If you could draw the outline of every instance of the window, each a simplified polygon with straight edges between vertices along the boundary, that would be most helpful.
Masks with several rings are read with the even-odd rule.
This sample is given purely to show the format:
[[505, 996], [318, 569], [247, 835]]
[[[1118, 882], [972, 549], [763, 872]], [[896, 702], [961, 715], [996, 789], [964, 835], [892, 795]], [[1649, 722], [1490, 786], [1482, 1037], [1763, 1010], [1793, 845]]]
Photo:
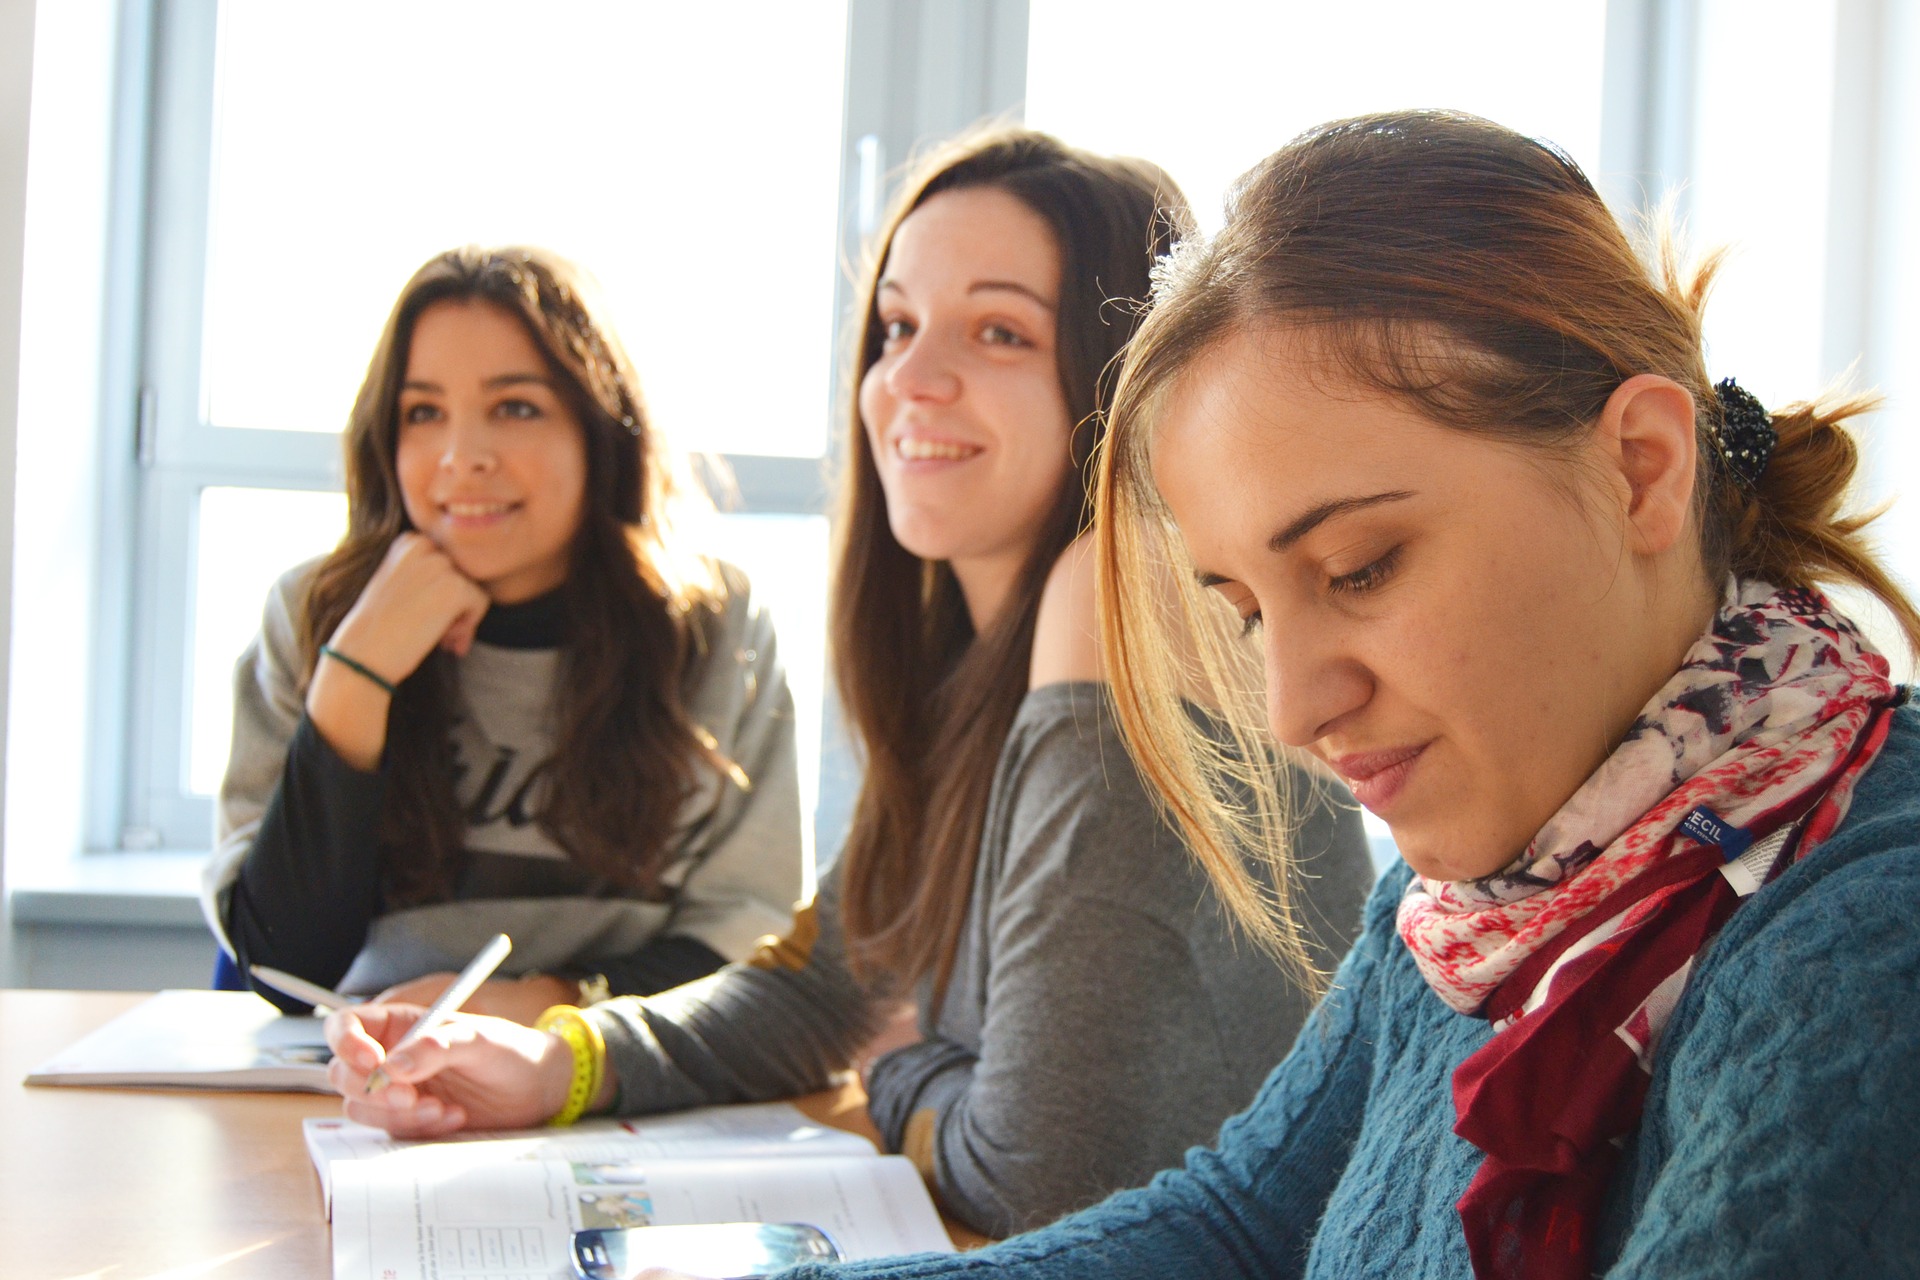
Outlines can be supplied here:
[[1026, 120], [1093, 149], [1143, 156], [1162, 165], [1181, 183], [1203, 228], [1218, 228], [1226, 186], [1238, 175], [1307, 127], [1335, 118], [1392, 108], [1443, 106], [1468, 110], [1556, 142], [1591, 169], [1599, 156], [1606, 7], [1604, 0], [1571, 0], [1549, 5], [1523, 0], [1494, 0], [1465, 6], [1389, 0], [1363, 6], [1237, 3], [1233, 0], [1187, 0], [1170, 22], [1166, 6], [1145, 0], [1032, 0]]

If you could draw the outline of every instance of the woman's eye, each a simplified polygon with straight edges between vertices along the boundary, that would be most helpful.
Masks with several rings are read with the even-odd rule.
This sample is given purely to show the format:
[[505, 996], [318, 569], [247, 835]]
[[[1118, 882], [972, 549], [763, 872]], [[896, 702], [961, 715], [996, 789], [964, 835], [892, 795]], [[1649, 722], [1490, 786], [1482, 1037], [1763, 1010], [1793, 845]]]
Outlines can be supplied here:
[[1400, 548], [1396, 547], [1366, 566], [1348, 573], [1336, 576], [1329, 580], [1329, 590], [1335, 594], [1362, 594], [1378, 588], [1391, 576], [1400, 553]]
[[981, 335], [983, 340], [992, 345], [1019, 346], [1028, 346], [1032, 345], [1023, 335], [1004, 325], [990, 324], [983, 329]]
[[407, 406], [403, 409], [401, 417], [403, 424], [418, 424], [436, 420], [439, 416], [439, 406], [423, 402]]
[[1242, 639], [1250, 638], [1260, 626], [1262, 621], [1262, 613], [1257, 609], [1241, 617], [1242, 624], [1240, 634]]
[[882, 333], [884, 341], [892, 343], [902, 340], [911, 336], [914, 331], [913, 326], [907, 321], [898, 319], [882, 320]]
[[539, 417], [542, 413], [538, 406], [524, 399], [511, 399], [500, 402], [495, 411], [502, 417], [516, 419], [527, 419]]

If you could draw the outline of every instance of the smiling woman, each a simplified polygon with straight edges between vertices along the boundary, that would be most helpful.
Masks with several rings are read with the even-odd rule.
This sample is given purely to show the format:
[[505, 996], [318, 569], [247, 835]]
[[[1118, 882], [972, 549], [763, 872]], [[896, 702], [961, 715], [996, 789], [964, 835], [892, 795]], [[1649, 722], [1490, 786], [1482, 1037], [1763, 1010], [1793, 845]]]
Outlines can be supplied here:
[[585, 496], [586, 460], [582, 425], [563, 397], [526, 328], [511, 314], [484, 302], [448, 301], [428, 307], [415, 323], [399, 405], [400, 430], [395, 464], [410, 524], [447, 553], [460, 573], [481, 587], [495, 604], [517, 604], [558, 587], [566, 578], [574, 534], [580, 524]]
[[660, 991], [740, 957], [784, 919], [803, 885], [792, 710], [770, 625], [737, 570], [691, 553], [674, 519], [699, 498], [644, 411], [630, 365], [573, 268], [540, 250], [457, 250], [427, 263], [402, 292], [372, 361], [347, 431], [349, 533], [332, 555], [290, 571], [271, 592], [261, 633], [235, 670], [235, 741], [220, 798], [218, 851], [208, 871], [207, 913], [232, 955], [351, 992], [427, 999], [494, 932], [511, 933], [518, 977], [489, 983], [466, 1006], [530, 1022], [547, 1007], [609, 993]]

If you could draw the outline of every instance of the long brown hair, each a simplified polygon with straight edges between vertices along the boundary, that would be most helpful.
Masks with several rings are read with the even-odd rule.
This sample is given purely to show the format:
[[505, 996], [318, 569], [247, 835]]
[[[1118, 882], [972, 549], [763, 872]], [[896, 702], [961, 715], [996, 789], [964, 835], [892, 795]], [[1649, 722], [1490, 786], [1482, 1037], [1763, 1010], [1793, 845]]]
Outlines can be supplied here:
[[1016, 197], [1048, 224], [1062, 258], [1057, 343], [1058, 373], [1073, 424], [1070, 473], [999, 620], [977, 637], [948, 564], [920, 559], [895, 539], [856, 398], [850, 395], [830, 609], [834, 669], [840, 696], [865, 758], [865, 777], [842, 856], [844, 918], [850, 953], [860, 971], [905, 984], [932, 973], [936, 997], [944, 991], [964, 920], [995, 764], [1027, 688], [1034, 623], [1049, 570], [1089, 518], [1087, 462], [1101, 435], [1113, 361], [1133, 330], [1155, 256], [1187, 217], [1184, 200], [1166, 173], [1143, 161], [1095, 156], [1028, 129], [995, 129], [952, 142], [920, 162], [893, 203], [866, 264], [849, 385], [855, 387], [881, 354], [884, 336], [874, 299], [895, 231], [914, 210], [942, 191], [990, 186]]
[[[1149, 473], [1153, 425], [1169, 398], [1203, 355], [1232, 333], [1255, 327], [1302, 328], [1352, 384], [1398, 397], [1438, 423], [1552, 450], [1581, 442], [1617, 386], [1641, 372], [1667, 376], [1693, 394], [1700, 459], [1694, 504], [1708, 584], [1732, 573], [1785, 586], [1835, 582], [1861, 587], [1885, 603], [1920, 650], [1920, 614], [1878, 563], [1860, 533], [1871, 516], [1844, 513], [1858, 451], [1844, 424], [1873, 403], [1862, 395], [1790, 404], [1772, 413], [1779, 443], [1756, 488], [1735, 478], [1720, 444], [1720, 408], [1703, 360], [1702, 314], [1718, 255], [1687, 271], [1658, 219], [1645, 261], [1576, 164], [1559, 150], [1471, 115], [1411, 111], [1335, 122], [1304, 134], [1240, 179], [1219, 235], [1181, 246], [1157, 277], [1154, 305], [1128, 354], [1098, 485], [1102, 629], [1122, 726], [1145, 772], [1239, 916], [1285, 950], [1287, 924], [1264, 911], [1233, 851], [1247, 840], [1278, 862], [1285, 846], [1271, 838], [1277, 817], [1250, 808], [1235, 756], [1194, 738], [1179, 707], [1182, 680], [1199, 673], [1246, 743], [1264, 739], [1264, 710], [1248, 646], [1221, 641], [1221, 604], [1200, 599], [1189, 572], [1174, 575], [1188, 590], [1170, 614], [1118, 588], [1146, 559], [1171, 555], [1178, 541]], [[1199, 634], [1203, 657], [1183, 670], [1168, 658], [1170, 627]]]
[[[700, 561], [683, 555], [673, 539], [673, 514], [705, 497], [647, 419], [633, 368], [576, 267], [541, 249], [466, 247], [442, 254], [419, 268], [400, 293], [376, 347], [344, 433], [348, 533], [315, 573], [304, 603], [303, 661], [309, 680], [319, 648], [352, 607], [396, 536], [410, 528], [395, 465], [399, 395], [417, 319], [431, 305], [456, 300], [494, 306], [522, 323], [545, 357], [557, 389], [581, 422], [587, 458], [587, 491], [562, 593], [563, 636], [555, 754], [545, 767], [537, 823], [577, 864], [629, 890], [653, 894], [680, 807], [703, 766], [735, 773], [684, 709], [690, 659], [704, 636], [703, 617], [723, 604], [725, 585]], [[379, 831], [387, 894], [396, 905], [435, 900], [449, 893], [461, 867], [466, 821], [456, 801], [449, 731], [458, 698], [454, 661], [437, 650], [400, 684], [390, 713], [387, 756], [392, 773]]]

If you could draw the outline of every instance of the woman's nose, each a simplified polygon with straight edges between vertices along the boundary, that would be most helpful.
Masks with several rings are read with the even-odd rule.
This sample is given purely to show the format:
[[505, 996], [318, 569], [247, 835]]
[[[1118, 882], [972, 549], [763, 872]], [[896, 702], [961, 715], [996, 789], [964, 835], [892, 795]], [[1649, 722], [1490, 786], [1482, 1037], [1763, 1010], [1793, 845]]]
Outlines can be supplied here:
[[956, 397], [960, 389], [960, 381], [950, 344], [937, 333], [921, 332], [905, 348], [894, 355], [885, 375], [885, 385], [891, 394], [901, 400], [946, 402]]
[[1268, 720], [1275, 739], [1290, 746], [1304, 748], [1326, 736], [1333, 724], [1371, 699], [1374, 685], [1363, 664], [1342, 650], [1336, 635], [1328, 628], [1308, 622], [1293, 622], [1268, 614], [1263, 626]]
[[490, 470], [497, 462], [492, 437], [484, 422], [465, 414], [454, 414], [449, 419], [441, 461], [442, 468], [457, 472], [473, 472]]

